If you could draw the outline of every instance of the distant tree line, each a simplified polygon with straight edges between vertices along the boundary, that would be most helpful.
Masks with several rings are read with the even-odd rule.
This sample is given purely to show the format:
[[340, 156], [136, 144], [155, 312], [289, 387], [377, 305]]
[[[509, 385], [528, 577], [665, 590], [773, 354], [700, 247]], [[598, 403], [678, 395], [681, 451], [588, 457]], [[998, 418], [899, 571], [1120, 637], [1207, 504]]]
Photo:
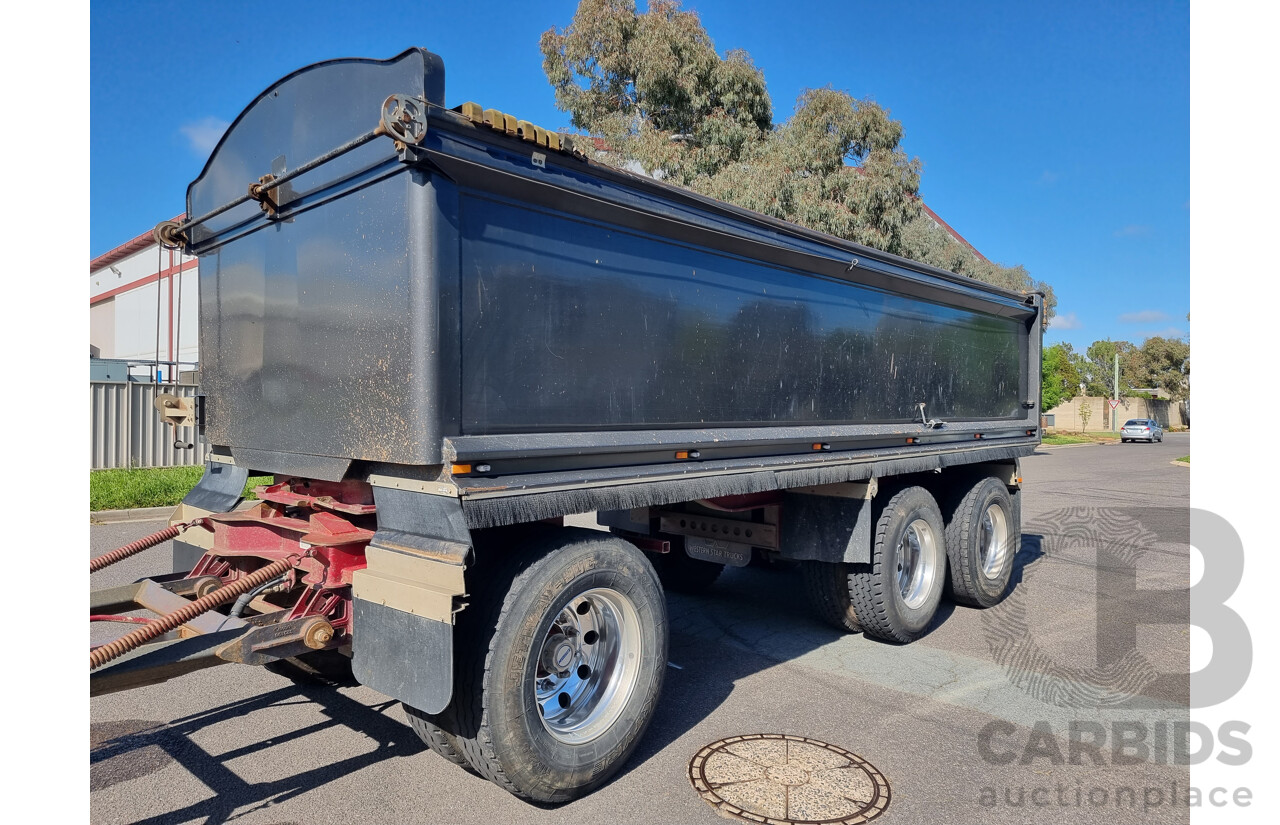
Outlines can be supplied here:
[[1183, 401], [1189, 399], [1190, 344], [1177, 338], [1149, 337], [1139, 346], [1127, 341], [1096, 340], [1082, 355], [1066, 342], [1044, 348], [1042, 364], [1042, 410], [1049, 410], [1080, 394], [1097, 397], [1113, 397], [1115, 355], [1119, 354], [1120, 373], [1119, 392], [1121, 397], [1143, 395], [1144, 390], [1165, 390], [1173, 400]]

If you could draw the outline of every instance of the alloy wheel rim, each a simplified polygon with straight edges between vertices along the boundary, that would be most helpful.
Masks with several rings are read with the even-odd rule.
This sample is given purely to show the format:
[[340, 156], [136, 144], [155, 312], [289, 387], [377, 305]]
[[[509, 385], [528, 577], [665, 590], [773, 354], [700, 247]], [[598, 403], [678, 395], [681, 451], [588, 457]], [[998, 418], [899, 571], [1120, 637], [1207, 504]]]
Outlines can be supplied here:
[[908, 608], [917, 609], [927, 601], [937, 575], [937, 541], [932, 527], [923, 519], [916, 519], [907, 526], [900, 541], [897, 563], [897, 583], [900, 596]]
[[979, 569], [987, 579], [996, 579], [1009, 551], [1008, 531], [1008, 521], [1003, 508], [994, 503], [987, 507], [983, 514], [980, 525], [979, 550]]
[[618, 719], [635, 689], [643, 657], [641, 625], [637, 608], [628, 596], [610, 588], [592, 588], [573, 597], [561, 608], [543, 640], [537, 655], [533, 688], [543, 726], [556, 739], [567, 744], [583, 744], [600, 736]]

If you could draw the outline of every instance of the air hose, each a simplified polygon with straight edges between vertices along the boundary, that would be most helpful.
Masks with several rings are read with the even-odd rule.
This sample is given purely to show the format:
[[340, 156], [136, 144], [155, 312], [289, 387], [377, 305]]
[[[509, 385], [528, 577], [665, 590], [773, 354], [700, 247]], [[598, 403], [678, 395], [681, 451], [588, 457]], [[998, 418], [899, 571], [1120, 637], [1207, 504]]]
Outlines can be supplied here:
[[240, 617], [244, 609], [254, 598], [263, 593], [279, 587], [290, 580], [287, 573], [261, 585], [254, 589], [240, 595], [228, 613], [232, 617]]
[[288, 572], [302, 557], [293, 555], [272, 563], [246, 576], [222, 587], [115, 640], [92, 650], [90, 657], [91, 670], [99, 667], [155, 638], [175, 629], [208, 611]]
[[91, 559], [90, 566], [90, 573], [96, 572], [106, 567], [177, 536], [188, 528], [198, 524], [207, 526], [207, 520], [202, 518], [188, 523], [176, 524], [100, 556]]

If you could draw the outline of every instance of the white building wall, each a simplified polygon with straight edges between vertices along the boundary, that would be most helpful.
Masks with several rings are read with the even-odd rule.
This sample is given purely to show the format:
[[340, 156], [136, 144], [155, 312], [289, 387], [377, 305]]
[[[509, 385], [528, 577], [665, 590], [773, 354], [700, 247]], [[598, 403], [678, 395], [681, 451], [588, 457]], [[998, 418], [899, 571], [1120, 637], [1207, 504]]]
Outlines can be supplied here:
[[[198, 362], [199, 344], [199, 279], [198, 268], [194, 267], [182, 272], [180, 288], [175, 284], [178, 294], [176, 303], [181, 304], [180, 325], [175, 328], [175, 349], [178, 354], [176, 359], [185, 362]], [[192, 367], [184, 365], [184, 370]]]
[[[114, 298], [109, 298], [96, 304], [91, 304], [90, 311], [90, 345], [99, 349], [99, 355], [114, 349], [115, 343], [115, 315]], [[103, 357], [113, 357], [104, 355]]]
[[[157, 249], [157, 245], [136, 238], [131, 244], [142, 248], [117, 257], [109, 254], [98, 259], [99, 265], [90, 271], [90, 342], [99, 348], [101, 357], [145, 361], [157, 359], [157, 328], [159, 348], [158, 358], [162, 361], [176, 360], [190, 362], [183, 369], [192, 369], [191, 363], [198, 362], [198, 332], [199, 302], [197, 260], [176, 250]], [[149, 370], [135, 369], [134, 374], [149, 375]], [[164, 377], [168, 380], [171, 367], [164, 367]], [[163, 276], [157, 284], [157, 271]]]
[[[157, 310], [157, 286], [154, 282], [116, 296], [114, 300], [116, 329], [114, 357], [141, 360], [156, 358], [157, 336], [156, 314]], [[159, 284], [160, 293], [160, 328], [167, 331], [167, 311], [168, 307], [167, 284]], [[168, 350], [162, 339], [160, 358], [167, 360]]]

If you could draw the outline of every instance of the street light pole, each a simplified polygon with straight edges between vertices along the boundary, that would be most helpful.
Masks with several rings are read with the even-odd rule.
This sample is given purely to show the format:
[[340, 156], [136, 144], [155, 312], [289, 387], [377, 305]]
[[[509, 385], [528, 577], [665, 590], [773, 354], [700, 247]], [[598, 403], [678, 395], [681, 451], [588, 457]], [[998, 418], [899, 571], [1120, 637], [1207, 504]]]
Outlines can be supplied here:
[[1118, 410], [1119, 392], [1118, 388], [1119, 378], [1119, 357], [1118, 346], [1114, 356], [1113, 398], [1117, 403], [1112, 410], [1111, 422], [1112, 424], [1112, 431], [1115, 432], [1117, 428], [1116, 414]]

